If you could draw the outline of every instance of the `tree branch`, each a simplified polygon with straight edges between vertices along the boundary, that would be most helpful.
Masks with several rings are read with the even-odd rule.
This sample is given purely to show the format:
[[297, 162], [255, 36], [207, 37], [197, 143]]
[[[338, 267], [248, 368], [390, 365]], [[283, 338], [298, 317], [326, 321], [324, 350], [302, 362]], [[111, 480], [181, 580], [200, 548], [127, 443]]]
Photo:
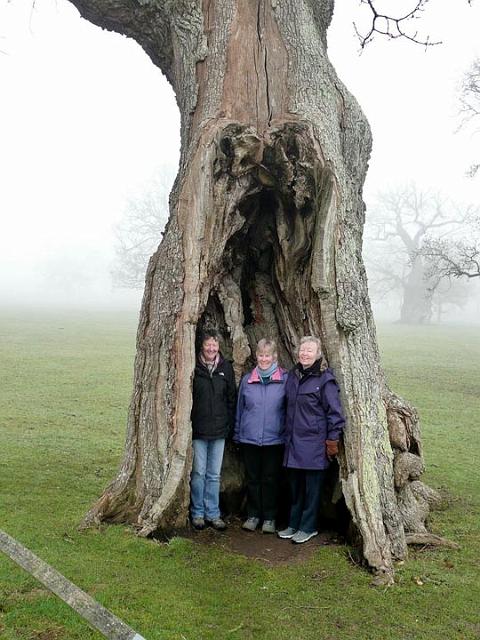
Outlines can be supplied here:
[[480, 58], [475, 58], [468, 71], [464, 75], [460, 91], [460, 103], [461, 105], [460, 114], [463, 114], [463, 120], [461, 126], [480, 115]]
[[377, 8], [378, 2], [374, 0], [361, 0], [361, 4], [367, 6], [371, 13], [371, 23], [370, 28], [367, 33], [361, 34], [358, 29], [356, 23], [354, 23], [355, 31], [360, 42], [360, 46], [362, 51], [368, 43], [371, 42], [376, 34], [387, 37], [390, 40], [402, 38], [425, 47], [441, 44], [441, 41], [431, 41], [429, 36], [423, 38], [419, 36], [418, 31], [408, 32], [405, 27], [406, 24], [419, 18], [419, 14], [424, 11], [425, 7], [429, 0], [418, 0], [413, 8], [405, 14], [396, 17], [381, 12]]
[[428, 273], [433, 274], [438, 278], [459, 278], [464, 277], [468, 279], [480, 277], [480, 243], [468, 245], [461, 241], [454, 242], [446, 240], [433, 238], [427, 238], [417, 253], [426, 259]]
[[172, 85], [173, 83], [173, 72], [172, 68], [173, 54], [170, 21], [170, 16], [175, 2], [152, 2], [148, 0], [69, 0], [78, 10], [81, 16], [96, 25], [108, 30], [117, 32], [135, 39], [142, 47], [155, 65], [159, 67]]

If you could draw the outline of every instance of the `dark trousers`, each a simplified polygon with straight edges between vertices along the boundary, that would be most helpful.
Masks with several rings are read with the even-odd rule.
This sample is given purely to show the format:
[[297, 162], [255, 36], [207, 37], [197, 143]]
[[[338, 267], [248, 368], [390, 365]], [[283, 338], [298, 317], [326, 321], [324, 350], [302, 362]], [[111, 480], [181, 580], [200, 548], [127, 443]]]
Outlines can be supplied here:
[[242, 444], [243, 457], [245, 466], [247, 485], [247, 511], [248, 517], [255, 517], [266, 520], [275, 520], [277, 511], [279, 479], [282, 465], [284, 445], [259, 446], [247, 444]]
[[291, 506], [289, 524], [291, 528], [309, 533], [317, 530], [317, 524], [319, 505], [323, 486], [327, 472], [326, 470], [309, 470], [288, 468], [288, 477], [291, 493]]

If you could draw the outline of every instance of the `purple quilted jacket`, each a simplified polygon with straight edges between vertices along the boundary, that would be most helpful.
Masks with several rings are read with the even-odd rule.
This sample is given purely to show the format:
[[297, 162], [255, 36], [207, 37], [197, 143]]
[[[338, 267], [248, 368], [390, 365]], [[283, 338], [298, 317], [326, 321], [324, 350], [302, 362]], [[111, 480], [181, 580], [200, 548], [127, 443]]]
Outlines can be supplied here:
[[302, 380], [298, 371], [295, 367], [289, 372], [286, 384], [286, 392], [287, 406], [285, 430], [285, 444], [284, 467], [315, 470], [328, 468], [330, 463], [327, 457], [325, 440], [339, 440], [345, 422], [339, 396], [339, 388], [331, 370], [327, 369], [321, 373], [308, 373]]

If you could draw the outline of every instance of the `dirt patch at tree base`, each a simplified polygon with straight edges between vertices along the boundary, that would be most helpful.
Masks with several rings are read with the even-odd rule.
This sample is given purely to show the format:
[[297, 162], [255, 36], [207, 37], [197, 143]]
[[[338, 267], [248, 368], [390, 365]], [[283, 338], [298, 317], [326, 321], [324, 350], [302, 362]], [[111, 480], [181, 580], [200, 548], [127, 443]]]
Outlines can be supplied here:
[[253, 532], [244, 531], [241, 527], [241, 520], [230, 520], [225, 531], [219, 532], [210, 527], [199, 531], [192, 529], [184, 530], [178, 534], [199, 544], [219, 547], [229, 552], [236, 553], [269, 565], [289, 564], [308, 560], [319, 547], [327, 545], [335, 545], [340, 543], [336, 533], [329, 531], [320, 531], [319, 534], [304, 544], [296, 544], [289, 540], [281, 539], [275, 534], [263, 534], [260, 529]]

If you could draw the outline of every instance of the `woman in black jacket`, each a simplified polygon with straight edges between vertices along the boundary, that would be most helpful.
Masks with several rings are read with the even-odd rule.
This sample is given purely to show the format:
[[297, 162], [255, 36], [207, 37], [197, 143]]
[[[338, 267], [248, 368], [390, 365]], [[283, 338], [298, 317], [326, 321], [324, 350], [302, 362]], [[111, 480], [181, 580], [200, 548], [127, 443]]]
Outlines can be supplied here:
[[232, 365], [221, 354], [219, 348], [219, 334], [214, 330], [205, 330], [201, 337], [201, 345], [196, 364], [193, 381], [192, 428], [193, 460], [191, 478], [191, 517], [194, 528], [203, 529], [207, 523], [218, 530], [224, 530], [226, 526], [220, 515], [219, 503], [220, 475], [226, 438], [233, 429], [235, 412], [236, 394], [235, 380]]

